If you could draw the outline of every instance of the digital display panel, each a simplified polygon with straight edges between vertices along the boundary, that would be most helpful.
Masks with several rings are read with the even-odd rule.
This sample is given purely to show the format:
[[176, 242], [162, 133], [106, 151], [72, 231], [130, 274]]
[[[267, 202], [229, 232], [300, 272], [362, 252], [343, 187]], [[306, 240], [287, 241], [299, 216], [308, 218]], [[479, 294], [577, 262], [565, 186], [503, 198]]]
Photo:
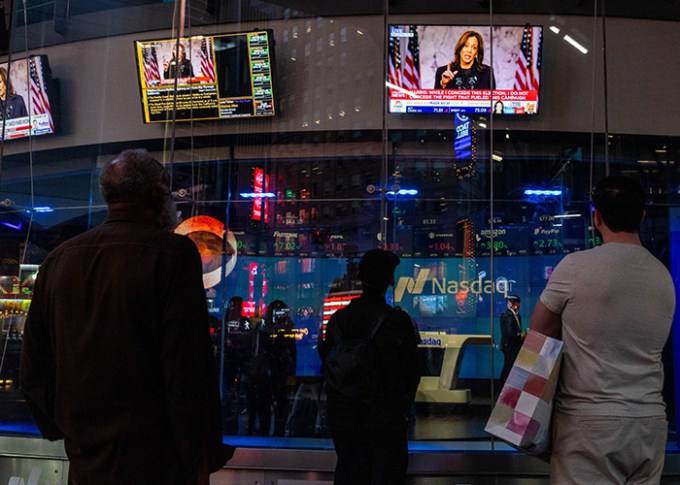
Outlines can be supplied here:
[[144, 123], [178, 121], [224, 119], [248, 117], [270, 117], [275, 115], [274, 91], [272, 70], [273, 60], [273, 38], [270, 30], [144, 41], [135, 41]]
[[526, 115], [537, 114], [539, 110], [539, 91], [541, 79], [542, 39], [542, 26], [527, 25], [521, 26], [389, 25], [387, 83], [389, 95], [389, 113], [454, 113], [481, 114], [493, 112], [498, 115]]
[[56, 90], [56, 84], [52, 78], [47, 56], [41, 55], [17, 60], [12, 60], [11, 64], [6, 63], [0, 63], [0, 139], [8, 140], [33, 136], [55, 133], [54, 106], [57, 99]]

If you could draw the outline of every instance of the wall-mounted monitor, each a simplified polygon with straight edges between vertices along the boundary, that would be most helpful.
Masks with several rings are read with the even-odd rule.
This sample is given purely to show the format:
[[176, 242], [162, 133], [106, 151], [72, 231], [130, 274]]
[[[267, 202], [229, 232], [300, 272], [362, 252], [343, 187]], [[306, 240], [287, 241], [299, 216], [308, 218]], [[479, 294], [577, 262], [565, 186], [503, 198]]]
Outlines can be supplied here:
[[499, 115], [524, 115], [537, 114], [539, 110], [539, 91], [541, 79], [542, 27], [529, 25], [518, 26], [389, 25], [387, 86], [389, 94], [389, 113], [453, 113], [480, 114], [493, 112]]
[[144, 123], [179, 121], [225, 119], [247, 117], [270, 117], [275, 115], [275, 105], [273, 79], [274, 43], [271, 30], [187, 37], [183, 38], [135, 41]]
[[7, 140], [54, 133], [55, 129], [55, 104], [58, 98], [56, 82], [52, 78], [47, 56], [41, 55], [11, 61], [11, 63], [0, 63], [0, 139]]

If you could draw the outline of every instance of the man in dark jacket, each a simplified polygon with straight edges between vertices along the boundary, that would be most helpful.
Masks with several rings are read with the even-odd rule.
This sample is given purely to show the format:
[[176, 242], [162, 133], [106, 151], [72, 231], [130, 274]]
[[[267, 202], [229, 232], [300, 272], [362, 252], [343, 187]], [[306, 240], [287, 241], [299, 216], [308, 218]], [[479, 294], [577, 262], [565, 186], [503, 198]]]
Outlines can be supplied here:
[[522, 329], [521, 317], [518, 312], [519, 312], [521, 301], [520, 297], [515, 295], [508, 295], [507, 300], [507, 310], [501, 314], [500, 318], [501, 334], [501, 349], [504, 355], [504, 365], [501, 373], [500, 380], [501, 387], [504, 385], [520, 350], [522, 345], [525, 333]]
[[418, 351], [419, 337], [411, 319], [405, 312], [391, 307], [384, 301], [387, 287], [394, 284], [394, 271], [400, 259], [392, 253], [376, 248], [365, 253], [359, 264], [359, 277], [362, 282], [362, 295], [334, 314], [328, 323], [325, 341], [321, 341], [318, 348], [321, 359], [325, 361], [329, 353], [341, 338], [353, 338], [370, 334], [379, 319], [384, 318], [372, 340], [377, 360], [378, 384], [366, 399], [353, 399], [327, 385], [328, 420], [337, 456], [334, 484], [339, 485], [398, 485], [404, 483], [408, 464], [407, 434], [409, 413], [421, 375], [421, 363]]
[[208, 474], [222, 467], [234, 450], [222, 444], [218, 387], [210, 339], [207, 307], [202, 281], [202, 263], [196, 247], [189, 238], [171, 233], [176, 217], [170, 195], [169, 178], [162, 165], [144, 150], [127, 150], [103, 167], [99, 186], [110, 211], [104, 224], [69, 240], [50, 253], [40, 268], [25, 328], [21, 368], [21, 386], [42, 435], [49, 440], [63, 439], [70, 462], [69, 483], [106, 485], [135, 484], [184, 485], [208, 482]]

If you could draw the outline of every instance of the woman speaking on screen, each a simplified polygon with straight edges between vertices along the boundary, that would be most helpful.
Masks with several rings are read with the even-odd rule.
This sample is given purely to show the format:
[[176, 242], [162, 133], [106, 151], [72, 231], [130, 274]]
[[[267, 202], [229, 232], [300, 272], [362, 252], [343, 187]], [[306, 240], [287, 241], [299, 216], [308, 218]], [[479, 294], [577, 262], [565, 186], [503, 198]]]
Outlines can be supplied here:
[[446, 65], [438, 67], [435, 76], [434, 89], [491, 89], [494, 83], [493, 72], [490, 66], [483, 64], [484, 54], [484, 43], [481, 34], [475, 31], [467, 31], [461, 35], [455, 46], [454, 59]]
[[16, 94], [10, 81], [9, 75], [5, 67], [0, 67], [0, 120], [5, 118], [9, 119], [29, 116], [22, 96], [18, 94]]

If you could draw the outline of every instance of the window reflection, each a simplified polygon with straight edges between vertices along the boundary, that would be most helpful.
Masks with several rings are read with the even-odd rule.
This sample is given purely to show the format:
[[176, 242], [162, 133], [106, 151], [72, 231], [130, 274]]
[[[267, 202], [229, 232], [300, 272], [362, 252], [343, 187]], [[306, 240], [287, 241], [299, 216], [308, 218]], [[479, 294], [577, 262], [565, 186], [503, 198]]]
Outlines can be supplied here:
[[[165, 9], [143, 32], [87, 33], [84, 12], [73, 13], [65, 38], [52, 40], [52, 14], [30, 9], [27, 30], [16, 34], [49, 53], [54, 77], [62, 80], [63, 130], [50, 138], [8, 141], [3, 145], [0, 185], [0, 249], [2, 324], [0, 391], [20, 400], [16, 379], [23, 317], [30, 298], [23, 267], [40, 263], [57, 244], [101, 222], [103, 214], [96, 183], [99, 165], [121, 144], [147, 146], [173, 165], [173, 191], [183, 220], [206, 215], [222, 223], [219, 236], [198, 238], [211, 284], [206, 286], [216, 363], [220, 370], [225, 434], [326, 438], [324, 400], [316, 348], [329, 307], [357, 293], [356, 258], [378, 244], [398, 253], [403, 261], [390, 301], [410, 312], [428, 343], [422, 349], [429, 377], [413, 413], [413, 439], [486, 439], [483, 426], [497, 389], [492, 386], [502, 367], [502, 354], [491, 344], [499, 339], [498, 319], [508, 292], [522, 294], [522, 312], [529, 312], [554, 267], [564, 254], [601, 244], [590, 219], [588, 190], [607, 171], [632, 175], [642, 180], [652, 201], [642, 233], [644, 243], [666, 262], [670, 261], [669, 213], [678, 203], [678, 140], [665, 104], [674, 92], [661, 77], [638, 72], [632, 85], [621, 69], [610, 69], [611, 133], [604, 133], [601, 88], [602, 59], [582, 61], [600, 50], [590, 33], [592, 17], [566, 14], [555, 23], [548, 12], [533, 12], [543, 20], [547, 65], [542, 74], [541, 113], [535, 119], [480, 116], [410, 117], [408, 113], [387, 115], [384, 103], [384, 23], [403, 23], [404, 19], [384, 19], [380, 13], [329, 18], [260, 2], [241, 18], [192, 26], [188, 35], [250, 29], [254, 16], [259, 27], [271, 28], [276, 39], [280, 113], [272, 120], [215, 122], [195, 119], [183, 125], [143, 125], [132, 41], [165, 36], [173, 20]], [[641, 21], [636, 25], [652, 39], [673, 33], [677, 22]], [[608, 29], [610, 62], [625, 58], [615, 44], [626, 41], [614, 28]], [[421, 25], [445, 22], [425, 11], [406, 13]], [[14, 408], [0, 411], [11, 422], [28, 422], [25, 413]], [[446, 24], [464, 25], [470, 16], [449, 12]], [[461, 351], [451, 367], [445, 352], [456, 344]], [[512, 15], [510, 23], [523, 31], [527, 15]], [[462, 335], [479, 336], [480, 341], [453, 342]], [[502, 44], [505, 30], [488, 28]], [[90, 57], [100, 59], [84, 70], [80, 64]], [[566, 40], [566, 35], [587, 50], [584, 54]], [[636, 95], [642, 84], [650, 86], [643, 99]], [[653, 112], [653, 120], [630, 114]], [[607, 19], [620, 27], [630, 20], [615, 19]], [[507, 59], [515, 64], [519, 54], [513, 50]], [[442, 372], [451, 377], [440, 389]], [[433, 399], [440, 390], [447, 401]], [[449, 40], [440, 49], [451, 51]]]

